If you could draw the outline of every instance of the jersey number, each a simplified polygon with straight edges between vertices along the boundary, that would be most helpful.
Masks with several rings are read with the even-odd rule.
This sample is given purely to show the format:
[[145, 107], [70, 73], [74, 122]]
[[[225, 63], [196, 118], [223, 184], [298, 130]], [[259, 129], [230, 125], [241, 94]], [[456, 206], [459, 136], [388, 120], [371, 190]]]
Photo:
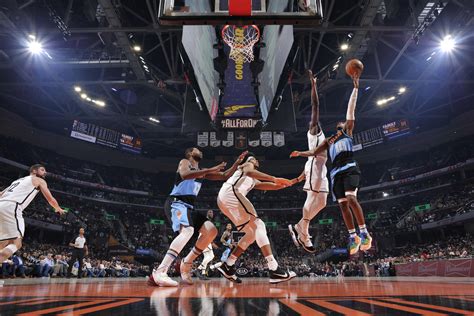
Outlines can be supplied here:
[[20, 183], [21, 182], [16, 182], [12, 184], [11, 185], [11, 186], [6, 189], [6, 192], [13, 192], [13, 189], [19, 185]]

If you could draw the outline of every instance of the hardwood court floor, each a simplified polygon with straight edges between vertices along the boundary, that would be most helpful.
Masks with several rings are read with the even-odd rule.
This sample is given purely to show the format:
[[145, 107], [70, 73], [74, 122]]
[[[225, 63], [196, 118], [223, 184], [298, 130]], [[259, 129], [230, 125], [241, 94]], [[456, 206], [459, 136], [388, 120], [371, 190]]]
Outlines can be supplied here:
[[474, 278], [398, 277], [396, 278], [324, 278], [316, 279], [300, 278], [278, 285], [270, 285], [267, 279], [243, 279], [243, 284], [233, 284], [223, 279], [214, 279], [210, 281], [198, 281], [192, 286], [181, 286], [177, 288], [157, 288], [146, 286], [146, 279], [85, 279], [79, 280], [51, 279], [6, 280], [4, 286], [0, 288], [0, 315], [7, 315], [82, 315], [86, 314], [103, 315], [259, 315], [404, 315], [474, 315]]

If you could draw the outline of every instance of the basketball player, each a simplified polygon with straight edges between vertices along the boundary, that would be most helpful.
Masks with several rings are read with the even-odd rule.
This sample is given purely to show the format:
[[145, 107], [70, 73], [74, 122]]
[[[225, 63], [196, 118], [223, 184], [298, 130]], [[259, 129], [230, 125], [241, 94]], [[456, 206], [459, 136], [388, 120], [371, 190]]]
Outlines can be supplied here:
[[[217, 248], [217, 247], [213, 241], [203, 250], [203, 259], [197, 270], [197, 275], [199, 279], [204, 280], [209, 280], [206, 273], [208, 264], [213, 260], [215, 256], [214, 257], [213, 247]], [[212, 222], [214, 215], [213, 210], [208, 210], [207, 215], [207, 219]]]
[[241, 283], [241, 281], [235, 274], [235, 262], [249, 246], [256, 241], [262, 253], [266, 260], [269, 269], [270, 283], [276, 283], [287, 281], [296, 276], [294, 272], [279, 268], [278, 264], [273, 255], [264, 222], [258, 216], [255, 209], [246, 196], [251, 189], [264, 190], [279, 190], [291, 185], [292, 181], [287, 179], [274, 177], [257, 170], [259, 166], [259, 162], [254, 155], [249, 153], [246, 157], [243, 164], [235, 172], [223, 185], [219, 193], [217, 201], [220, 210], [231, 220], [238, 230], [246, 233], [239, 241], [227, 260], [217, 269], [223, 276], [232, 282]]
[[[304, 172], [298, 177], [298, 181], [306, 180], [303, 188], [307, 193], [306, 201], [303, 207], [303, 212], [301, 220], [296, 225], [287, 225], [293, 241], [297, 247], [302, 246], [304, 250], [313, 254], [316, 250], [313, 245], [308, 231], [310, 222], [326, 205], [327, 197], [329, 190], [329, 184], [328, 184], [326, 163], [327, 159], [327, 153], [325, 151], [316, 156], [309, 157], [305, 165]], [[313, 75], [311, 70], [307, 70], [311, 83], [311, 94], [312, 114], [307, 135], [309, 151], [314, 149], [325, 140], [325, 136], [321, 128], [319, 121], [319, 100], [317, 92], [317, 88], [316, 79]]]
[[210, 266], [211, 270], [215, 270], [215, 269], [220, 267], [228, 258], [234, 246], [234, 243], [232, 239], [232, 225], [233, 224], [229, 223], [226, 225], [226, 229], [223, 233], [220, 240], [221, 244], [225, 246], [226, 248], [224, 252], [222, 254], [219, 262], [215, 264]]
[[64, 214], [64, 210], [62, 210], [58, 203], [49, 190], [46, 182], [44, 179], [46, 175], [46, 171], [44, 166], [40, 164], [35, 164], [29, 168], [30, 175], [19, 179], [12, 182], [10, 186], [0, 192], [0, 262], [4, 261], [10, 257], [18, 250], [22, 247], [22, 240], [25, 230], [25, 223], [23, 217], [23, 211], [31, 202], [40, 191], [47, 201], [54, 209], [56, 213]]
[[201, 234], [192, 250], [181, 262], [180, 270], [182, 279], [189, 284], [193, 284], [190, 275], [192, 263], [215, 238], [217, 234], [217, 230], [213, 223], [208, 220], [205, 216], [197, 212], [193, 211], [196, 198], [201, 188], [203, 179], [225, 181], [233, 174], [246, 154], [246, 152], [242, 153], [231, 168], [224, 172], [220, 171], [225, 167], [226, 163], [222, 163], [211, 168], [203, 169], [199, 169], [199, 163], [202, 159], [203, 155], [201, 151], [197, 148], [188, 148], [185, 152], [185, 158], [180, 161], [176, 175], [175, 185], [169, 197], [165, 203], [165, 212], [171, 223], [173, 231], [178, 234], [172, 242], [159, 267], [155, 269], [149, 279], [151, 285], [166, 286], [177, 286], [179, 283], [171, 279], [167, 274], [169, 267], [177, 257], [196, 231]]
[[[359, 74], [352, 76], [354, 87], [349, 102], [345, 122], [339, 122], [337, 125], [337, 132], [333, 135], [322, 142], [317, 148], [303, 152], [295, 151], [291, 153], [290, 157], [314, 157], [329, 149], [329, 153], [332, 164], [332, 169], [330, 173], [331, 178], [333, 198], [337, 201], [342, 212], [343, 218], [349, 232], [349, 248], [351, 256], [360, 250], [365, 251], [371, 249], [372, 239], [366, 228], [365, 220], [362, 208], [357, 199], [357, 193], [360, 183], [360, 171], [356, 162], [353, 157], [353, 141], [352, 136], [355, 123], [355, 110], [359, 85]], [[353, 215], [354, 215], [359, 226], [360, 238], [356, 233]]]

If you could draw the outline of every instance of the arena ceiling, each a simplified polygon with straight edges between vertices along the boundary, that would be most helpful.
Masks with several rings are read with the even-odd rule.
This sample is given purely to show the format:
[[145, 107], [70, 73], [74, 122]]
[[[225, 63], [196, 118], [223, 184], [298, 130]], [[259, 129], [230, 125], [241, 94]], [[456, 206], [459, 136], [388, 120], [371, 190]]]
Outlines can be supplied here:
[[[0, 3], [0, 106], [23, 116], [39, 128], [65, 134], [74, 119], [95, 123], [140, 137], [149, 152], [173, 155], [175, 151], [195, 142], [195, 136], [181, 134], [181, 129], [186, 83], [185, 70], [177, 53], [181, 40], [181, 27], [161, 27], [156, 20], [158, 1], [92, 0], [5, 0]], [[298, 47], [291, 77], [298, 132], [286, 137], [289, 143], [300, 141], [305, 135], [310, 113], [309, 87], [305, 69], [309, 66], [320, 77], [321, 114], [323, 124], [331, 124], [344, 117], [346, 105], [351, 89], [351, 81], [343, 74], [344, 59], [355, 56], [362, 60], [365, 66], [358, 106], [358, 128], [368, 128], [398, 118], [408, 118], [427, 129], [471, 109], [474, 95], [473, 60], [473, 2], [469, 0], [428, 1], [424, 0], [382, 1], [322, 0], [325, 20], [317, 27], [295, 26], [295, 43]], [[455, 48], [449, 53], [440, 51], [439, 43], [449, 33], [455, 41]], [[41, 54], [33, 55], [27, 48], [27, 43], [33, 39], [42, 43]], [[341, 45], [349, 41], [349, 49], [341, 52]], [[96, 104], [80, 97], [85, 92]], [[159, 118], [159, 123], [149, 121], [150, 117]], [[81, 87], [80, 94], [73, 88], [77, 86]], [[134, 51], [134, 46], [140, 46], [140, 52]], [[101, 107], [99, 101], [104, 101], [106, 106]], [[401, 86], [407, 90], [399, 93]], [[99, 3], [104, 10], [97, 10]], [[340, 68], [335, 66], [339, 59]], [[143, 59], [148, 67], [143, 67]]]

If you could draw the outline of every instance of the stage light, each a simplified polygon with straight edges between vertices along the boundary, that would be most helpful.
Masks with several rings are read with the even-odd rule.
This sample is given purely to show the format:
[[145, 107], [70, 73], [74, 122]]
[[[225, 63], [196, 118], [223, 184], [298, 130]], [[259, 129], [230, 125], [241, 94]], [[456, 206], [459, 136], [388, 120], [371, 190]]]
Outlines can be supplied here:
[[340, 48], [342, 51], [346, 51], [349, 47], [350, 46], [346, 43], [345, 43], [341, 45]]
[[134, 44], [133, 49], [135, 52], [140, 52], [141, 51], [141, 47], [139, 45], [135, 45]]
[[386, 99], [381, 99], [377, 101], [377, 105], [380, 105], [378, 106], [383, 105], [388, 102], [387, 101]]
[[455, 42], [451, 35], [446, 35], [440, 43], [440, 47], [442, 51], [447, 52], [448, 52], [452, 51], [455, 47]]
[[156, 123], [160, 123], [160, 120], [156, 118], [152, 117], [149, 117], [149, 120], [152, 122]]
[[389, 195], [389, 193], [383, 192], [383, 197], [388, 197]]
[[104, 101], [99, 100], [95, 100], [95, 104], [97, 104], [99, 106], [104, 107], [106, 105]]
[[402, 94], [406, 92], [406, 87], [400, 87], [399, 90], [399, 94]]
[[43, 51], [42, 44], [38, 42], [33, 40], [28, 43], [28, 48], [30, 52], [34, 54], [38, 54], [42, 52]]
[[81, 92], [82, 90], [80, 86], [74, 86], [74, 90], [77, 92]]
[[82, 100], [83, 99], [84, 99], [88, 98], [87, 94], [83, 93], [81, 95]]

